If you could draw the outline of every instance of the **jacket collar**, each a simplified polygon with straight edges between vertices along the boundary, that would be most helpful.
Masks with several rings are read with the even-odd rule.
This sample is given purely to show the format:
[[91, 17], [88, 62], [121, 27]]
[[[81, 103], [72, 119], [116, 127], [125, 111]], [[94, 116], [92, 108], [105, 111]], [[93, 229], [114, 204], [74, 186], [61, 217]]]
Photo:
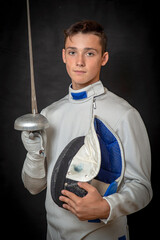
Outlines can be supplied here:
[[89, 100], [89, 98], [98, 96], [104, 93], [105, 91], [105, 90], [101, 81], [99, 79], [99, 81], [86, 87], [79, 90], [73, 90], [72, 88], [72, 84], [70, 84], [69, 89], [69, 100], [73, 102], [81, 102]]

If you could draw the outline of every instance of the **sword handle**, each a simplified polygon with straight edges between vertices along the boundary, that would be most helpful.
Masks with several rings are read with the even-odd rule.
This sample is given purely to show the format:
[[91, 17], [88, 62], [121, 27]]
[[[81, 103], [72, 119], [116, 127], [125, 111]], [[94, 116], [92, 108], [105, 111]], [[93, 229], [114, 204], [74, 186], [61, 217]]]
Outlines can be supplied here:
[[33, 140], [35, 136], [33, 132], [31, 132], [29, 133], [29, 137], [32, 141]]

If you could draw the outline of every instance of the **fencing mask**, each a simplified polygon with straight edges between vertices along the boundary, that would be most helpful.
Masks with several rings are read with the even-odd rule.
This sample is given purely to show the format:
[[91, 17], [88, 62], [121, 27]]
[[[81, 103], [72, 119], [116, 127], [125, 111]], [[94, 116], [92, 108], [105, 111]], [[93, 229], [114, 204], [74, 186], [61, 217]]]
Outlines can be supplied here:
[[102, 196], [106, 196], [115, 193], [123, 177], [124, 171], [124, 158], [122, 146], [118, 136], [114, 133], [112, 129], [95, 116], [91, 121], [91, 126], [87, 135], [78, 137], [72, 140], [64, 149], [60, 155], [56, 163], [52, 173], [51, 182], [51, 195], [55, 203], [61, 208], [64, 203], [59, 200], [59, 196], [61, 196], [61, 190], [66, 189], [76, 194], [77, 196], [84, 197], [87, 193], [84, 189], [80, 188], [77, 183], [80, 182], [87, 182], [91, 184], [96, 187], [99, 192]]

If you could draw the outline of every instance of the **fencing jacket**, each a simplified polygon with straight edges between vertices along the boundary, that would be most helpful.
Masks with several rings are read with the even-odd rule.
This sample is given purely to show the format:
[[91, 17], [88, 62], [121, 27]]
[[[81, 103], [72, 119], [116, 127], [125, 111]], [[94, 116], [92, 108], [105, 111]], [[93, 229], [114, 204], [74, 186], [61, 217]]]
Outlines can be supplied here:
[[[47, 170], [46, 177], [35, 179], [37, 182], [33, 189], [32, 183], [34, 179], [32, 175], [32, 179], [23, 171], [23, 180], [29, 191], [36, 193], [43, 190], [47, 181], [46, 206], [48, 227], [47, 240], [57, 240], [61, 239], [68, 240], [79, 240], [99, 228], [104, 228], [107, 240], [129, 239], [127, 236], [127, 226], [126, 215], [133, 213], [145, 207], [150, 201], [152, 197], [152, 191], [150, 181], [151, 161], [150, 146], [146, 130], [143, 122], [137, 110], [124, 100], [106, 89], [103, 85], [101, 80], [80, 90], [73, 90], [71, 86], [69, 88], [69, 94], [57, 102], [54, 103], [43, 110], [42, 113], [48, 119], [50, 126], [47, 132], [48, 143], [47, 146]], [[123, 180], [119, 188], [117, 193], [105, 197], [110, 206], [110, 214], [108, 219], [101, 219], [101, 222], [97, 223], [85, 221], [81, 221], [70, 212], [57, 206], [52, 199], [50, 187], [51, 183], [51, 177], [54, 166], [59, 156], [68, 143], [73, 139], [80, 136], [84, 136], [88, 133], [93, 115], [97, 116], [112, 129], [121, 141], [123, 147], [125, 162], [125, 167]]]

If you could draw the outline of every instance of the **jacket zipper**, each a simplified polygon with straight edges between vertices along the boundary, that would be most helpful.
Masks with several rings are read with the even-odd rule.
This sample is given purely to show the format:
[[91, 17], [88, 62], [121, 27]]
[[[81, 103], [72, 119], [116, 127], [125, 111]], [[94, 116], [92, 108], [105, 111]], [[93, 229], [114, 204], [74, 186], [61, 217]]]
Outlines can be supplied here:
[[97, 99], [93, 98], [93, 109], [96, 109], [96, 100]]

